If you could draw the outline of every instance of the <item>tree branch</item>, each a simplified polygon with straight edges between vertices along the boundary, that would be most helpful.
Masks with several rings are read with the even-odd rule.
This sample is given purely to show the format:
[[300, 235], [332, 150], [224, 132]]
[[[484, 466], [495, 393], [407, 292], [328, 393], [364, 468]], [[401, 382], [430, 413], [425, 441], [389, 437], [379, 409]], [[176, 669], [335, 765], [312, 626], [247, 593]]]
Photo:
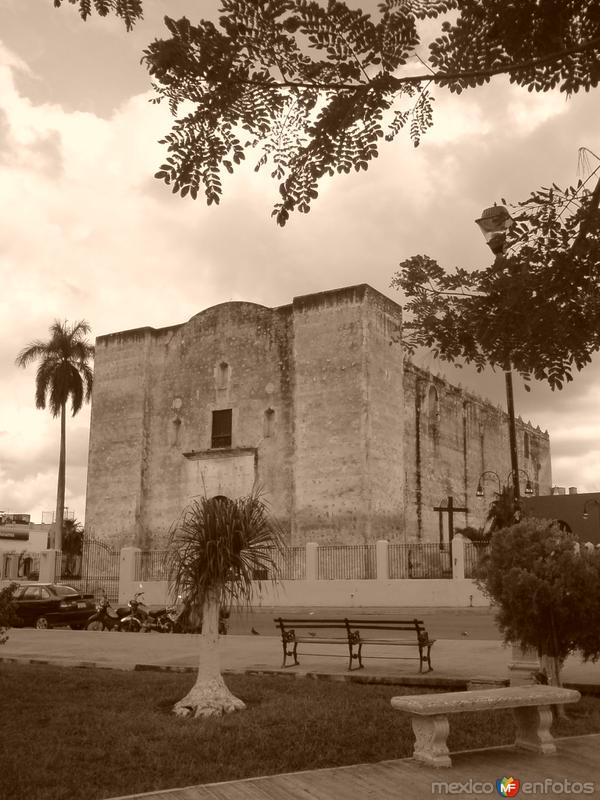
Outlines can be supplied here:
[[[600, 48], [600, 36], [574, 47], [564, 49], [540, 57], [518, 62], [512, 62], [492, 67], [451, 73], [437, 72], [421, 75], [399, 77], [387, 76], [390, 91], [398, 90], [404, 85], [416, 85], [425, 81], [440, 83], [453, 82], [473, 78], [484, 78], [538, 66], [558, 60], [562, 57]], [[338, 84], [298, 81], [276, 81], [268, 83], [251, 79], [237, 79], [233, 81], [215, 81], [215, 83], [228, 83], [232, 82], [253, 85], [269, 86], [285, 88], [301, 88], [316, 89], [322, 91], [355, 91], [365, 87], [365, 83], [345, 84]], [[369, 86], [376, 87], [379, 81], [375, 78], [371, 80]]]

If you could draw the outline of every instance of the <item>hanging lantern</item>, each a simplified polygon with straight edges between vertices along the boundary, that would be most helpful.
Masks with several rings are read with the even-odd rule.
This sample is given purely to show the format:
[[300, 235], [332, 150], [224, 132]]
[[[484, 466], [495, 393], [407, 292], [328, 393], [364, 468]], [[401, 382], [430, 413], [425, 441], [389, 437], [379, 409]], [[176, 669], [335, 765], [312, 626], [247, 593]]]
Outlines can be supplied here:
[[481, 218], [476, 221], [489, 247], [495, 255], [501, 254], [505, 250], [506, 234], [514, 221], [507, 209], [503, 206], [494, 205], [493, 207], [487, 208], [482, 212]]

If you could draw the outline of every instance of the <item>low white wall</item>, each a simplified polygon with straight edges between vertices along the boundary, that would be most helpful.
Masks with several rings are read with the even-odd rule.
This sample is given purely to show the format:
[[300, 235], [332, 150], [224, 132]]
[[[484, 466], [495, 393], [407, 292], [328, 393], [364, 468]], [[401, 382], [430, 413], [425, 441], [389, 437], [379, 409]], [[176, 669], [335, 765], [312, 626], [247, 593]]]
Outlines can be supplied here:
[[284, 581], [277, 585], [264, 583], [257, 587], [255, 606], [328, 606], [351, 607], [403, 606], [408, 607], [454, 607], [489, 606], [489, 601], [480, 591], [471, 579], [390, 579], [351, 581], [342, 580], [320, 581]]
[[[470, 607], [489, 607], [489, 601], [470, 579], [390, 579], [385, 581], [379, 580], [282, 581], [279, 585], [266, 582], [255, 582], [254, 607], [268, 606], [343, 607]], [[138, 591], [144, 591], [144, 602], [149, 605], [164, 605], [171, 601], [167, 594], [167, 583], [163, 581], [145, 582], [141, 585], [135, 581], [121, 581], [119, 592], [119, 604], [125, 604]]]

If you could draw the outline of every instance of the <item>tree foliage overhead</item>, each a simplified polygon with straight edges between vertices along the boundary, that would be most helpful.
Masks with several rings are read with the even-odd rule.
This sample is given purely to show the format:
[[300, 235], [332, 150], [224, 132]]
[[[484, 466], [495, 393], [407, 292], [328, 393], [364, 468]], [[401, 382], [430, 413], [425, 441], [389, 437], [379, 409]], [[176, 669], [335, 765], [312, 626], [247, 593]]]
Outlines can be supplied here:
[[412, 316], [403, 325], [405, 345], [409, 352], [420, 346], [431, 348], [436, 356], [447, 361], [473, 363], [480, 372], [487, 366], [505, 368], [510, 364], [523, 374], [547, 381], [554, 390], [572, 380], [572, 368], [582, 369], [600, 347], [600, 181], [591, 193], [581, 182], [562, 191], [557, 185], [534, 192], [529, 199], [517, 205], [514, 224], [507, 234], [507, 249], [490, 267], [469, 272], [461, 267], [448, 273], [434, 260], [425, 255], [417, 255], [402, 262], [392, 282], [406, 297], [405, 309]]
[[[110, 13], [114, 13], [123, 19], [129, 31], [134, 26], [135, 22], [141, 19], [143, 15], [142, 8], [142, 0], [67, 0], [72, 5], [77, 5], [81, 16], [84, 21], [91, 16], [94, 9], [101, 16], [106, 16]], [[54, 0], [54, 6], [58, 8], [62, 5], [65, 0]]]
[[[416, 147], [433, 122], [432, 85], [456, 92], [488, 82], [494, 74], [507, 74], [511, 81], [531, 90], [546, 91], [557, 87], [568, 93], [594, 88], [600, 79], [600, 13], [596, 0], [383, 0], [371, 16], [340, 0], [221, 0], [218, 26], [209, 21], [165, 18], [169, 37], [150, 44], [143, 56], [157, 92], [156, 101], [167, 100], [176, 122], [163, 141], [170, 153], [156, 175], [178, 193], [196, 198], [203, 190], [208, 204], [218, 203], [222, 193], [222, 174], [244, 161], [248, 151], [257, 150], [256, 169], [267, 165], [279, 186], [280, 199], [272, 212], [283, 226], [294, 209], [306, 213], [318, 195], [318, 183], [324, 176], [364, 169], [378, 155], [381, 139], [392, 140], [405, 128]], [[141, 14], [141, 0], [93, 0], [98, 14], [113, 11], [130, 27]], [[440, 33], [426, 50], [422, 45], [420, 26], [423, 20], [443, 18]], [[79, 5], [83, 17], [91, 14], [92, 0], [68, 0]]]

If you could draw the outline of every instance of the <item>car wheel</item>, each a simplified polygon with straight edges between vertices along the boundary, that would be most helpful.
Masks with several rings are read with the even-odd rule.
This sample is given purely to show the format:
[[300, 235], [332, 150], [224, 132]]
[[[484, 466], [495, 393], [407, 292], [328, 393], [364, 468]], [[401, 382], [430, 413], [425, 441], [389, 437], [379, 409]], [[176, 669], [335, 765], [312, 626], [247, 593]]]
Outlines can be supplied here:
[[43, 616], [40, 617], [35, 620], [35, 628], [38, 629], [50, 629], [50, 625], [47, 618]]
[[87, 624], [86, 629], [88, 631], [101, 631], [105, 629], [104, 623], [99, 620], [95, 620]]

